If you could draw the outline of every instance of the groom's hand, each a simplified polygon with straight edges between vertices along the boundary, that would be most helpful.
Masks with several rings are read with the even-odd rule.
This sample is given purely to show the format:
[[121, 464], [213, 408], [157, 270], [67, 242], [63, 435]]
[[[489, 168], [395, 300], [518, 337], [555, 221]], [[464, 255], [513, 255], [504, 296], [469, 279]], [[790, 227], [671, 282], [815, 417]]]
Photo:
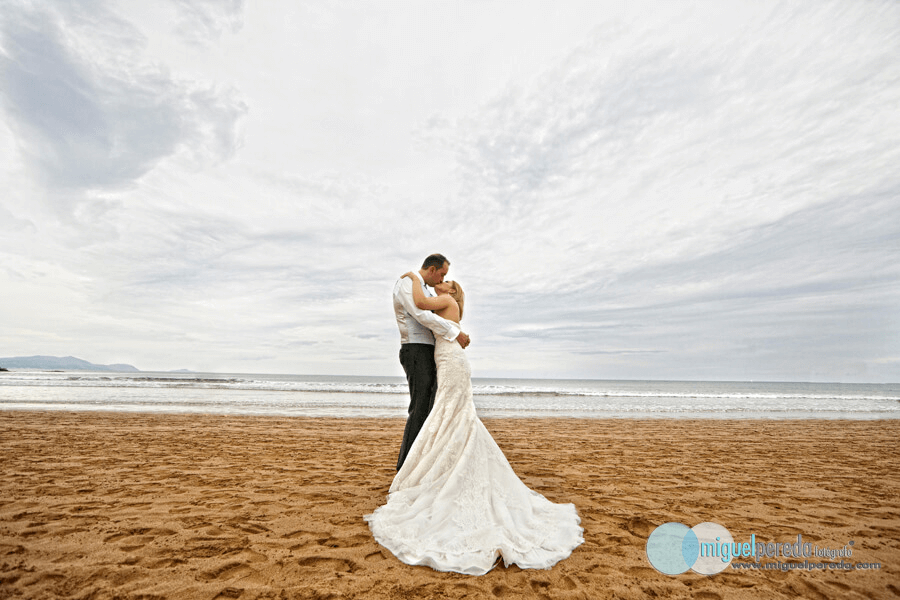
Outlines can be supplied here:
[[460, 332], [456, 339], [464, 350], [470, 343], [470, 339], [468, 335], [463, 332]]

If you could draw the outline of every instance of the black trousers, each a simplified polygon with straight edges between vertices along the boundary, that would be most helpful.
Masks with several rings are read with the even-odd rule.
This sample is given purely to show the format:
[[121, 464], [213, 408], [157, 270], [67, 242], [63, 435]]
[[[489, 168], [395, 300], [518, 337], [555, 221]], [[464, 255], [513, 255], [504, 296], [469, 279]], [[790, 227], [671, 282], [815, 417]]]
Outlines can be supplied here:
[[411, 399], [408, 411], [408, 417], [405, 428], [397, 465], [397, 471], [401, 468], [410, 449], [432, 408], [437, 387], [436, 368], [434, 358], [434, 346], [429, 344], [410, 343], [401, 345], [399, 357], [407, 378]]

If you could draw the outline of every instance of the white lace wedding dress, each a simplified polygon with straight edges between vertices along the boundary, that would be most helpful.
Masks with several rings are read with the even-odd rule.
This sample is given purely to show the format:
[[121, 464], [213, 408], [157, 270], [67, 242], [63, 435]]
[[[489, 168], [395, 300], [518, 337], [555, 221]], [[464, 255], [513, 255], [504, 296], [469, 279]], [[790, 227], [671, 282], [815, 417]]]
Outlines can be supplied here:
[[514, 563], [521, 568], [547, 569], [566, 557], [584, 541], [579, 517], [573, 504], [555, 504], [529, 488], [518, 478], [499, 447], [477, 416], [473, 404], [469, 364], [464, 351], [457, 343], [437, 338], [435, 351], [438, 385], [434, 406], [391, 486], [387, 503], [365, 517], [376, 540], [406, 564], [429, 566], [436, 570], [481, 575], [492, 569], [500, 556], [507, 566]]

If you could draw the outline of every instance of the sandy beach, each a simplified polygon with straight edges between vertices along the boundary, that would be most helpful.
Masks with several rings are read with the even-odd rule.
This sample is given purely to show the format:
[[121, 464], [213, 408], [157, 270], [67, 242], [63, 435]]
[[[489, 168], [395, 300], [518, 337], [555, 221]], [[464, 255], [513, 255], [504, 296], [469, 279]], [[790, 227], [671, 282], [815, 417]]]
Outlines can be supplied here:
[[[403, 420], [337, 419], [7, 411], [0, 413], [0, 598], [244, 598], [588, 598], [900, 598], [900, 460], [896, 451], [900, 421], [824, 421], [487, 419], [487, 426], [524, 482], [553, 501], [576, 503], [587, 539], [569, 558], [546, 572], [499, 566], [482, 578], [404, 565], [375, 543], [362, 517], [383, 503], [393, 475]], [[841, 548], [853, 541], [851, 563], [879, 563], [881, 568], [861, 570], [727, 570], [709, 577], [690, 572], [671, 576], [656, 572], [645, 555], [647, 539], [656, 526], [673, 521], [692, 526], [709, 520], [727, 527], [736, 540], [797, 541], [797, 536], [822, 548]]]

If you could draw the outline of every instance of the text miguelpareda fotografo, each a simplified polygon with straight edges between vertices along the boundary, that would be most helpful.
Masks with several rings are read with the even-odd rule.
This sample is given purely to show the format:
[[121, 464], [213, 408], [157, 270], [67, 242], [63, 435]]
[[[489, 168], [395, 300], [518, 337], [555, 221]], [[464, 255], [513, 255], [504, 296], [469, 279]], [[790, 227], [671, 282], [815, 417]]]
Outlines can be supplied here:
[[755, 568], [764, 559], [783, 560], [781, 559], [802, 560], [813, 568], [833, 568], [839, 563], [809, 563], [808, 559], [841, 560], [840, 568], [853, 566], [843, 563], [843, 559], [853, 556], [853, 540], [839, 548], [821, 548], [809, 541], [804, 541], [801, 533], [791, 541], [783, 542], [763, 540], [755, 533], [750, 535], [747, 541], [737, 542], [725, 527], [716, 523], [706, 522], [690, 528], [680, 523], [671, 522], [657, 527], [648, 538], [646, 549], [647, 556], [652, 565], [660, 572], [671, 575], [681, 574], [689, 570], [702, 574], [710, 575], [723, 571], [735, 559], [744, 559], [749, 563], [737, 563], [734, 568]]

